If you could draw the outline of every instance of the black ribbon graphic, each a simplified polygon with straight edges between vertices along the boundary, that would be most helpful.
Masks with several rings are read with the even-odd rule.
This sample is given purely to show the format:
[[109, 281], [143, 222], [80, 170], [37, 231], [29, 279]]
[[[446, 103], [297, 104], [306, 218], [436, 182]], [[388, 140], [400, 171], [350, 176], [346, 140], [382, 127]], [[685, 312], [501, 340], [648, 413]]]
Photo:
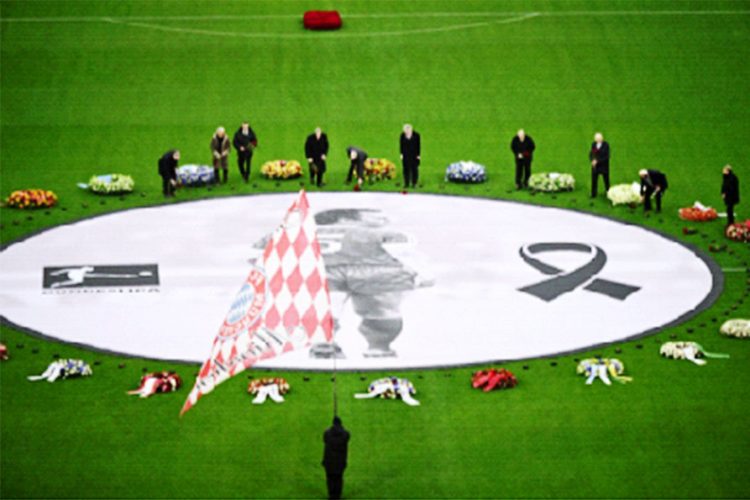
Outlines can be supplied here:
[[[608, 296], [615, 299], [624, 300], [631, 294], [637, 291], [641, 288], [598, 278], [588, 281], [602, 270], [607, 261], [606, 253], [598, 246], [580, 243], [568, 243], [557, 242], [553, 243], [537, 243], [522, 247], [519, 252], [522, 259], [528, 264], [544, 274], [555, 277], [518, 289], [549, 302], [566, 293], [571, 292], [585, 283], [589, 282], [583, 289]], [[567, 272], [545, 263], [533, 255], [553, 251], [573, 251], [591, 254], [593, 258], [583, 266], [571, 272]]]

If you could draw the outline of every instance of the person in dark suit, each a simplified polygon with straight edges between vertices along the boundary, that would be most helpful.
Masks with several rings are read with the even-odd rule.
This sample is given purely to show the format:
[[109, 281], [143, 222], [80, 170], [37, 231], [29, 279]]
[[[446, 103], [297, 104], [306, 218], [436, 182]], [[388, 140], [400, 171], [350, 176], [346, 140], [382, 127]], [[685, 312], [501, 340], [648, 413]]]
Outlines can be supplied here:
[[515, 175], [515, 181], [517, 189], [528, 188], [528, 180], [531, 174], [531, 166], [533, 154], [535, 148], [535, 144], [531, 136], [526, 135], [524, 130], [521, 128], [513, 138], [510, 146], [514, 156], [516, 166]]
[[641, 179], [641, 195], [644, 202], [644, 211], [648, 212], [652, 209], [651, 202], [651, 196], [654, 195], [656, 202], [656, 211], [661, 213], [661, 199], [668, 186], [667, 178], [665, 174], [657, 170], [650, 170], [643, 169], [638, 172]]
[[254, 150], [257, 145], [257, 138], [248, 121], [244, 121], [234, 135], [233, 140], [233, 145], [238, 155], [238, 166], [242, 177], [245, 183], [248, 183], [251, 167], [251, 162]]
[[326, 159], [329, 147], [327, 135], [323, 133], [320, 127], [316, 127], [313, 134], [308, 135], [305, 144], [305, 155], [307, 159], [310, 171], [310, 182], [320, 187], [322, 186], [323, 175], [326, 170]]
[[158, 162], [158, 171], [160, 176], [162, 177], [163, 193], [165, 197], [170, 197], [174, 196], [174, 192], [177, 181], [176, 169], [180, 158], [180, 154], [179, 150], [170, 150], [161, 157]]
[[346, 150], [347, 155], [351, 162], [346, 181], [347, 183], [351, 183], [355, 170], [357, 175], [357, 188], [362, 185], [364, 178], [364, 164], [368, 157], [367, 153], [361, 149], [350, 145]]
[[609, 190], [610, 186], [609, 170], [610, 162], [610, 147], [608, 142], [604, 141], [602, 134], [597, 132], [594, 137], [589, 156], [592, 168], [591, 185], [591, 197], [594, 198], [597, 196], [597, 186], [599, 174], [603, 178], [605, 189], [605, 193]]
[[723, 177], [721, 193], [726, 208], [727, 216], [727, 224], [730, 225], [734, 223], [734, 206], [740, 203], [739, 182], [737, 177], [734, 173], [730, 165], [726, 165], [723, 169]]
[[333, 425], [325, 431], [323, 436], [324, 446], [324, 453], [322, 464], [326, 471], [329, 499], [340, 499], [343, 487], [343, 473], [347, 466], [348, 444], [350, 438], [350, 434], [343, 426], [340, 418], [337, 415], [333, 420]]
[[400, 137], [400, 157], [402, 161], [404, 180], [404, 187], [406, 188], [410, 186], [416, 189], [419, 175], [418, 168], [421, 161], [421, 143], [420, 134], [413, 130], [412, 124], [404, 124], [403, 131]]

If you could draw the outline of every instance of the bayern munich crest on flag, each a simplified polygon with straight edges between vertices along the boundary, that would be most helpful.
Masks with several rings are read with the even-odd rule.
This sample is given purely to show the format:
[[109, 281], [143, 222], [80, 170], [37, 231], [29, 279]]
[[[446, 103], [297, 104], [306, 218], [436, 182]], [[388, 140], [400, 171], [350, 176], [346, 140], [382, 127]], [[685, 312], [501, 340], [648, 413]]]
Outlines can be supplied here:
[[204, 395], [212, 391], [217, 385], [259, 362], [298, 349], [310, 346], [314, 342], [331, 342], [333, 323], [328, 285], [314, 219], [305, 194], [302, 190], [297, 199], [288, 210], [283, 222], [274, 232], [236, 296], [214, 341], [210, 357], [203, 363], [194, 387], [183, 406], [182, 415]]

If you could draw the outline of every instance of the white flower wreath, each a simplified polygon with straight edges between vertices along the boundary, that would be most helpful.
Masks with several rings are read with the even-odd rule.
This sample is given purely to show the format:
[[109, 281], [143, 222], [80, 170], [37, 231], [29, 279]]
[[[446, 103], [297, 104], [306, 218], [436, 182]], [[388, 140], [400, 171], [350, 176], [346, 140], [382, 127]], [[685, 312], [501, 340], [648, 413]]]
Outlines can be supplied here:
[[728, 358], [729, 356], [725, 354], [707, 352], [701, 345], [695, 342], [685, 341], [676, 341], [674, 342], [667, 342], [662, 345], [660, 349], [660, 354], [664, 357], [675, 359], [686, 359], [698, 365], [703, 365], [707, 362], [701, 358], [705, 357], [710, 358]]
[[750, 319], [730, 319], [721, 325], [720, 331], [722, 334], [730, 337], [741, 338], [750, 338]]

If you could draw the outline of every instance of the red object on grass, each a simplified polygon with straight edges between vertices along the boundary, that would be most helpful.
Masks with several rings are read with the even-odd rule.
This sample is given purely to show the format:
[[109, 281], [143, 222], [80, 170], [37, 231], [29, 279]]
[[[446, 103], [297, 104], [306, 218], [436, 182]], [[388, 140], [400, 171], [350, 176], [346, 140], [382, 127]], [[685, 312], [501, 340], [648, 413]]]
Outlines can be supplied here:
[[304, 29], [315, 30], [336, 30], [341, 28], [342, 24], [341, 16], [338, 11], [308, 11], [304, 13], [303, 20]]

